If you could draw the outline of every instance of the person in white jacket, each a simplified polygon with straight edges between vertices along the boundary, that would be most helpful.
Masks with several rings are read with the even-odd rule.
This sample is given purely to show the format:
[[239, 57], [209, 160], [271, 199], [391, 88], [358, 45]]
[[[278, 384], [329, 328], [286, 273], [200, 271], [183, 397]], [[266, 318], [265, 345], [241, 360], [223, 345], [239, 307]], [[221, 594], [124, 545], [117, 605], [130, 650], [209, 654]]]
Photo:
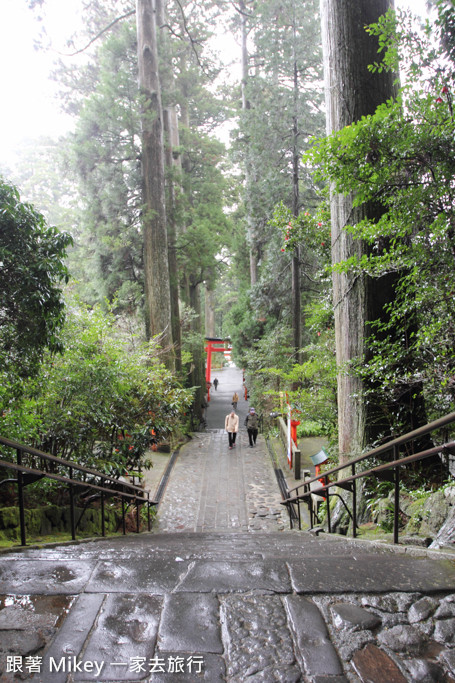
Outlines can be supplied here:
[[225, 430], [227, 431], [229, 440], [229, 450], [236, 446], [235, 445], [236, 438], [239, 427], [239, 418], [233, 410], [225, 417]]

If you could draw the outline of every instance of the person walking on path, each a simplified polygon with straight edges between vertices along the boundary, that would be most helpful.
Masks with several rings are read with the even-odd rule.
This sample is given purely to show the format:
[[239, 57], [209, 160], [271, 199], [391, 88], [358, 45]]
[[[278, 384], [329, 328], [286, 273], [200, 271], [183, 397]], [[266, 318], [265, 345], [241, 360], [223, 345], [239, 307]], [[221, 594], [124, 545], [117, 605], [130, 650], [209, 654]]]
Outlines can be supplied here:
[[245, 420], [245, 426], [247, 427], [249, 442], [249, 446], [252, 448], [256, 443], [258, 432], [259, 422], [258, 417], [256, 413], [254, 408], [250, 408], [249, 412]]
[[229, 450], [236, 446], [235, 445], [236, 438], [239, 427], [239, 418], [233, 410], [225, 417], [225, 429], [228, 433], [229, 445]]
[[235, 411], [237, 408], [237, 404], [239, 400], [239, 397], [237, 392], [236, 391], [233, 395], [232, 400], [232, 404]]
[[213, 383], [215, 390], [216, 392], [217, 388], [219, 382], [217, 378], [215, 376]]

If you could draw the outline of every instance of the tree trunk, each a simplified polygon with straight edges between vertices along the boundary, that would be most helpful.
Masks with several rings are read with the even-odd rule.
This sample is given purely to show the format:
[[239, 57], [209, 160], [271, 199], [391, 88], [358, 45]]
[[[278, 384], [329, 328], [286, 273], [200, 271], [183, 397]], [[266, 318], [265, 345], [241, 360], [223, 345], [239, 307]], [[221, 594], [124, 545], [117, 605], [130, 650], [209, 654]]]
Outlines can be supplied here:
[[213, 289], [210, 289], [206, 283], [205, 292], [205, 337], [215, 337], [215, 294]]
[[202, 416], [202, 406], [205, 401], [206, 389], [204, 354], [202, 336], [201, 307], [200, 294], [200, 283], [194, 284], [190, 283], [189, 288], [190, 304], [196, 315], [192, 321], [191, 326], [193, 334], [192, 352], [193, 362], [191, 377], [192, 386], [196, 387], [193, 406], [194, 415], [200, 420]]
[[142, 100], [142, 133], [143, 225], [146, 314], [146, 330], [148, 338], [158, 335], [162, 346], [166, 351], [166, 363], [171, 369], [173, 365], [170, 294], [165, 199], [163, 124], [160, 87], [158, 72], [156, 21], [152, 0], [137, 0], [137, 23], [139, 86]]
[[181, 333], [179, 299], [179, 281], [176, 244], [177, 238], [177, 222], [176, 218], [177, 206], [177, 195], [180, 190], [175, 174], [181, 175], [181, 169], [180, 154], [176, 155], [174, 151], [179, 148], [179, 139], [177, 113], [175, 107], [171, 107], [164, 110], [164, 128], [166, 135], [166, 144], [165, 148], [166, 158], [166, 167], [168, 171], [167, 188], [167, 225], [169, 270], [172, 337], [175, 351], [175, 368], [178, 373], [182, 370], [181, 351]]
[[[378, 20], [393, 4], [393, 0], [358, 0], [354, 2], [341, 2], [337, 0], [321, 0], [321, 9], [328, 135], [339, 130], [366, 115], [374, 113], [377, 106], [396, 94], [393, 83], [394, 75], [389, 73], [369, 73], [367, 66], [377, 60], [378, 41], [366, 33], [365, 26]], [[383, 305], [394, 297], [395, 278], [386, 277], [373, 281], [366, 276], [334, 273], [333, 286], [338, 377], [339, 447], [341, 463], [364, 449], [371, 436], [369, 416], [371, 407], [364, 402], [362, 382], [350, 366], [356, 361], [364, 362], [367, 351], [365, 344], [368, 322], [381, 316]], [[367, 215], [371, 207], [352, 208], [352, 197], [337, 195], [331, 192], [332, 239], [332, 263], [338, 263], [355, 254], [360, 255], [366, 252], [366, 247], [361, 241], [353, 239], [343, 228], [348, 224], [355, 224]]]
[[[166, 178], [165, 176], [168, 250], [171, 316], [171, 326], [175, 357], [175, 368], [178, 373], [182, 370], [181, 353], [181, 334], [179, 300], [179, 282], [177, 262], [176, 244], [178, 227], [176, 217], [176, 199], [180, 189], [179, 185], [181, 173], [181, 160], [179, 150], [179, 136], [177, 110], [175, 106], [171, 105], [163, 110], [163, 122]], [[160, 28], [166, 26], [166, 0], [155, 0], [157, 25], [159, 29], [158, 51], [163, 68], [160, 74], [160, 83], [162, 88], [168, 96], [174, 94], [175, 89], [172, 67], [172, 61], [167, 28]]]
[[[250, 143], [246, 141], [245, 166], [245, 180], [247, 233], [249, 248], [250, 276], [250, 283], [252, 287], [256, 284], [258, 275], [258, 255], [254, 216], [251, 209], [250, 192], [250, 188], [253, 181], [252, 174], [251, 154], [248, 148]], [[249, 110], [251, 105], [248, 99], [247, 88], [249, 77], [249, 57], [247, 45], [247, 9], [244, 0], [240, 0], [241, 36], [242, 74], [241, 90], [242, 94], [242, 111], [245, 112]]]
[[[296, 23], [294, 15], [293, 28], [293, 56], [294, 60], [293, 71], [293, 94], [294, 104], [293, 127], [293, 211], [294, 218], [299, 215], [300, 207], [300, 200], [299, 183], [300, 179], [299, 168], [300, 161], [299, 144], [299, 131], [297, 114], [299, 93], [298, 70], [296, 52]], [[300, 364], [301, 358], [301, 328], [302, 324], [301, 317], [300, 252], [300, 247], [296, 244], [292, 259], [292, 318], [293, 340], [296, 358], [296, 362]]]

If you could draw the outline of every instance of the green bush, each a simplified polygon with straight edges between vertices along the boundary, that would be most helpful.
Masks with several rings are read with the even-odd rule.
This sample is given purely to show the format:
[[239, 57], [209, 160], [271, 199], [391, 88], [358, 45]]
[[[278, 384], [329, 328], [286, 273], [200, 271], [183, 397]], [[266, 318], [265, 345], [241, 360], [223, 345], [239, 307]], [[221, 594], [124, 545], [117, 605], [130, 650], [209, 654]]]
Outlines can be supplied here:
[[[192, 402], [192, 391], [183, 388], [159, 360], [159, 350], [154, 342], [143, 343], [135, 339], [126, 338], [116, 328], [114, 315], [97, 307], [91, 309], [75, 304], [69, 307], [63, 335], [65, 352], [60, 355], [47, 354], [36, 377], [23, 382], [21, 395], [10, 395], [7, 387], [0, 381], [0, 433], [65, 459], [118, 476], [138, 470], [144, 454], [152, 442], [168, 438], [183, 420], [183, 414]], [[40, 481], [39, 488], [50, 486]]]

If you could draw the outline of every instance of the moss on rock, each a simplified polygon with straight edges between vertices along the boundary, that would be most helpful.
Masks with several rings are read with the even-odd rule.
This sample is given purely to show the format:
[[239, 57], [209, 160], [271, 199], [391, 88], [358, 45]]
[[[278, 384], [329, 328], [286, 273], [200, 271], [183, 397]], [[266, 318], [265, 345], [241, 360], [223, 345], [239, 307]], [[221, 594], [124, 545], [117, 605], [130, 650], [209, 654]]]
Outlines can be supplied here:
[[[71, 532], [71, 515], [69, 507], [48, 506], [41, 508], [25, 509], [24, 513], [27, 539], [63, 532]], [[101, 510], [92, 508], [84, 511], [78, 507], [75, 512], [77, 527], [77, 534], [93, 536], [101, 535], [102, 524], [101, 515]], [[0, 508], [0, 540], [20, 541], [20, 530], [19, 509], [16, 507]], [[105, 509], [105, 526], [107, 534], [116, 532], [121, 523], [121, 513], [114, 509]]]

